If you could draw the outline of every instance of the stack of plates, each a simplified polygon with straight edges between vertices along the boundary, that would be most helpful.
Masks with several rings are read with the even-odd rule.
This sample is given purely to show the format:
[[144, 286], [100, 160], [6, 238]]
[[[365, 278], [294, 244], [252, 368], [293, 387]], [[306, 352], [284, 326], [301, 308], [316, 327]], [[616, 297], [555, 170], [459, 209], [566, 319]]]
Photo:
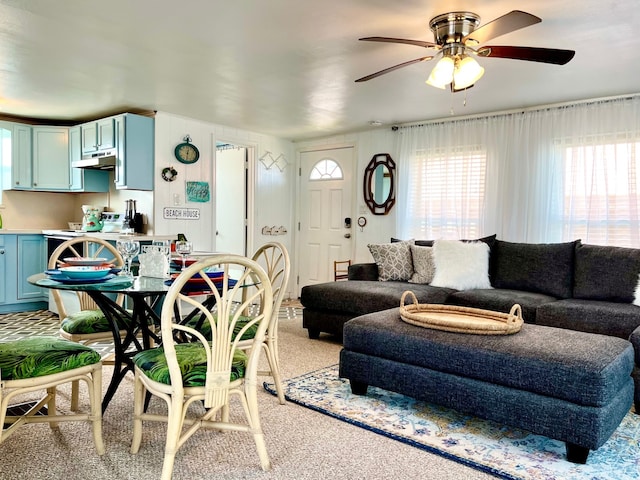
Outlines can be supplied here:
[[71, 266], [53, 270], [48, 270], [45, 272], [51, 279], [62, 283], [71, 284], [77, 284], [100, 283], [115, 277], [115, 274], [110, 266]]

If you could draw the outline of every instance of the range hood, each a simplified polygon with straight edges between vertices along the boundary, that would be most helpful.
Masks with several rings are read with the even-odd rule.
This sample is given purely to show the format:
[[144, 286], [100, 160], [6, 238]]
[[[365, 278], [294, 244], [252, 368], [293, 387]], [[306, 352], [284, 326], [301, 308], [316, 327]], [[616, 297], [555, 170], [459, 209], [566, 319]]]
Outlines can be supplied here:
[[116, 157], [115, 151], [105, 151], [83, 156], [81, 160], [72, 161], [72, 167], [78, 168], [105, 170], [110, 170], [115, 168], [117, 158]]

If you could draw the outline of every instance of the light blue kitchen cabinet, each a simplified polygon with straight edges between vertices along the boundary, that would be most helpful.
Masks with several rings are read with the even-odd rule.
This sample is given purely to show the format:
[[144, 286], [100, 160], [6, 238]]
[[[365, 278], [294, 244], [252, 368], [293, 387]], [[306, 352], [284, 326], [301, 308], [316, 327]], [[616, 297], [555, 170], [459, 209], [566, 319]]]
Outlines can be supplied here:
[[34, 310], [46, 308], [47, 292], [43, 289], [27, 282], [27, 278], [34, 274], [42, 272], [46, 269], [46, 245], [43, 235], [0, 235], [0, 260], [2, 284], [0, 286], [0, 313]]
[[91, 154], [96, 152], [115, 148], [115, 134], [114, 119], [111, 117], [90, 122], [81, 125], [81, 142], [82, 154]]
[[145, 190], [152, 191], [154, 186], [154, 118], [128, 113], [115, 117], [116, 135], [117, 157], [114, 179], [116, 189]]
[[32, 188], [32, 130], [31, 126], [10, 122], [0, 122], [0, 136], [2, 143], [2, 147], [0, 151], [1, 162], [3, 167], [2, 184], [2, 189], [7, 190], [12, 189], [21, 190], [25, 189], [28, 190]]
[[0, 279], [2, 282], [0, 285], [0, 309], [6, 302], [7, 277], [8, 277], [6, 264], [8, 264], [6, 260], [7, 256], [5, 241], [6, 235], [0, 235]]
[[32, 150], [33, 172], [33, 179], [32, 186], [34, 190], [59, 191], [69, 191], [71, 185], [68, 146], [68, 127], [36, 126], [32, 128], [33, 145]]
[[78, 126], [69, 128], [69, 141], [68, 158], [71, 182], [70, 190], [76, 192], [109, 192], [109, 172], [105, 170], [101, 170], [74, 168], [71, 166], [73, 162], [82, 158], [81, 134], [81, 127]]

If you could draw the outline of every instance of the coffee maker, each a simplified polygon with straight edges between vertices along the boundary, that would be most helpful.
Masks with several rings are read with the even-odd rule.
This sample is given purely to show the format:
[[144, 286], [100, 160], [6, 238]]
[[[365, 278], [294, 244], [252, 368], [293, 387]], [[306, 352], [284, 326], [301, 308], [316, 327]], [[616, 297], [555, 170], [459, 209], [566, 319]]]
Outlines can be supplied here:
[[138, 213], [136, 205], [137, 201], [132, 199], [125, 200], [125, 216], [123, 222], [123, 229], [130, 229], [136, 233], [143, 233], [143, 218], [142, 214]]

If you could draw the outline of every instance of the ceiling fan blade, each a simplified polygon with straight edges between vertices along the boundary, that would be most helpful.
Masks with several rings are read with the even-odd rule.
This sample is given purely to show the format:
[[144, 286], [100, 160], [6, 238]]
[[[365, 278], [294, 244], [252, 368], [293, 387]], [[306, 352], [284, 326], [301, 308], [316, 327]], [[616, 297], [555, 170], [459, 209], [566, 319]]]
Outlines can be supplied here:
[[515, 10], [497, 18], [473, 31], [462, 39], [462, 43], [472, 40], [480, 44], [497, 37], [535, 24], [543, 21], [538, 17], [533, 15], [519, 10]]
[[413, 64], [425, 61], [431, 60], [434, 56], [427, 56], [405, 62], [385, 69], [377, 72], [355, 80], [355, 82], [364, 82], [393, 71]]
[[486, 46], [478, 49], [477, 54], [484, 57], [490, 57], [505, 58], [554, 64], [563, 65], [569, 62], [575, 56], [575, 51], [569, 50], [543, 48], [511, 46]]
[[384, 37], [379, 37], [367, 37], [358, 39], [361, 41], [368, 41], [388, 43], [398, 43], [419, 46], [426, 48], [439, 48], [439, 46], [433, 42], [429, 42], [418, 40], [404, 39], [400, 38]]

